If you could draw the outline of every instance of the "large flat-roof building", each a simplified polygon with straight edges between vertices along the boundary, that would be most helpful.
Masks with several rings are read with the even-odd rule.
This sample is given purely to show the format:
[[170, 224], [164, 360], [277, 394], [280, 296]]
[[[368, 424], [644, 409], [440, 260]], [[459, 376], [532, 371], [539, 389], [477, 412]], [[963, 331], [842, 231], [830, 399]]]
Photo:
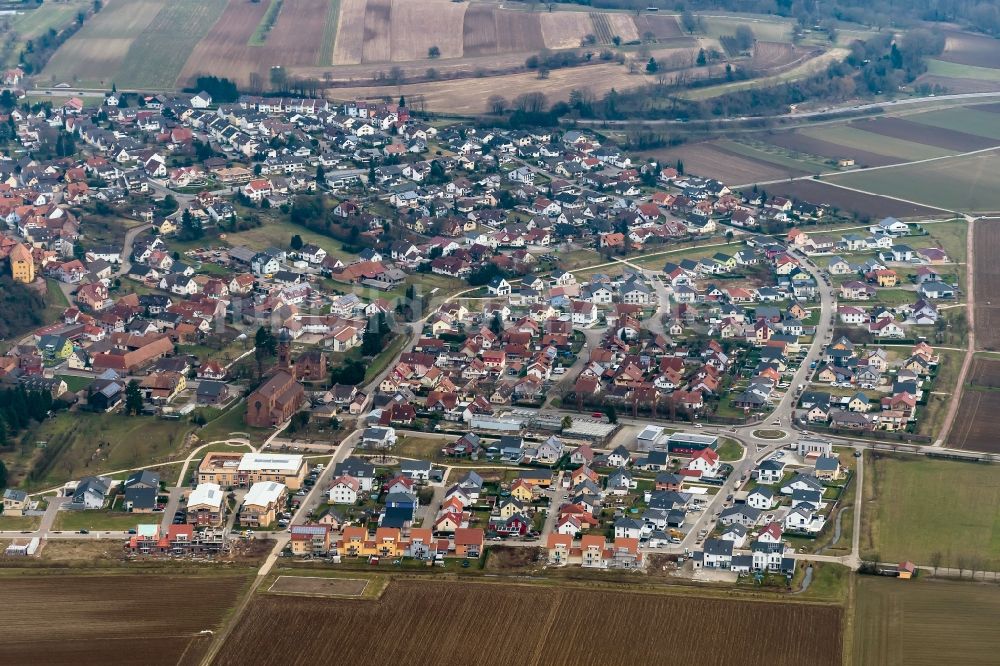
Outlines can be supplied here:
[[222, 526], [225, 514], [225, 493], [219, 485], [214, 483], [200, 483], [191, 493], [189, 497], [186, 512], [188, 522], [198, 526]]
[[275, 522], [277, 512], [282, 508], [287, 492], [286, 486], [280, 483], [270, 481], [254, 483], [244, 498], [239, 514], [239, 524], [249, 527], [258, 527], [270, 525]]
[[707, 449], [717, 450], [718, 446], [718, 436], [714, 435], [685, 432], [675, 432], [670, 435], [667, 440], [668, 450], [671, 453], [686, 454], [692, 454]]
[[290, 489], [295, 490], [300, 489], [306, 475], [306, 467], [302, 455], [294, 454], [256, 453], [235, 454], [222, 452], [214, 452], [206, 455], [198, 469], [198, 483], [213, 483], [223, 487], [246, 487], [259, 482], [271, 481], [284, 484]]

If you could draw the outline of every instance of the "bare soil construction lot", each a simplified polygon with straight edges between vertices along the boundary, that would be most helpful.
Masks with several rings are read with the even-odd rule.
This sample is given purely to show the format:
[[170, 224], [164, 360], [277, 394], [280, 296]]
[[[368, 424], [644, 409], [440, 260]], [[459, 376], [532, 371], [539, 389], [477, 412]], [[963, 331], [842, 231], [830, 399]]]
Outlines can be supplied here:
[[359, 597], [363, 594], [368, 583], [366, 579], [351, 579], [299, 576], [283, 576], [278, 577], [268, 589], [269, 592], [310, 596], [350, 596]]
[[16, 609], [0, 625], [0, 664], [75, 664], [79, 666], [132, 662], [169, 666], [199, 663], [212, 638], [202, 630], [215, 631], [247, 582], [243, 576], [224, 576], [103, 574], [90, 576], [32, 574], [0, 577], [0, 596], [8, 609]]
[[773, 183], [766, 186], [766, 190], [769, 195], [779, 195], [816, 204], [828, 204], [843, 212], [856, 213], [861, 219], [878, 219], [888, 216], [900, 218], [921, 217], [938, 217], [942, 214], [940, 210], [915, 204], [908, 203], [873, 194], [849, 190], [813, 180], [797, 180], [792, 182]]
[[[503, 584], [431, 582], [426, 581], [393, 581], [379, 601], [340, 599], [336, 601], [260, 594], [250, 604], [219, 653], [216, 664], [279, 663], [310, 664], [325, 659], [333, 648], [341, 661], [352, 662], [370, 658], [373, 635], [392, 634], [394, 658], [409, 663], [441, 666], [470, 661], [480, 664], [604, 665], [610, 662], [633, 663], [663, 663], [667, 653], [670, 663], [729, 663], [729, 645], [741, 645], [741, 660], [747, 663], [825, 666], [840, 665], [842, 608], [831, 605], [756, 602], [739, 600]], [[497, 636], [517, 636], [517, 647], [497, 649]], [[285, 628], [278, 633], [267, 629], [278, 626]], [[711, 622], [713, 632], [703, 630]], [[669, 622], [670, 631], [661, 630]]]

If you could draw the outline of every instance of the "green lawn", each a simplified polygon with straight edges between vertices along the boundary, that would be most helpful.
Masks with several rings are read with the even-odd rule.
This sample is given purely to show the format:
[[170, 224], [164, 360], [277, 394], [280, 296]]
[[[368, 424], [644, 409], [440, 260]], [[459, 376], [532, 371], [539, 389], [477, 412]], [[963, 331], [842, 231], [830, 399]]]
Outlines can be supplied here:
[[283, 219], [283, 221], [267, 221], [261, 226], [253, 229], [227, 234], [225, 241], [231, 245], [244, 245], [255, 250], [262, 250], [271, 246], [288, 249], [292, 236], [299, 235], [305, 243], [310, 243], [323, 248], [329, 255], [339, 258], [347, 263], [356, 260], [356, 256], [344, 251], [341, 243], [335, 239], [310, 231]]
[[269, 6], [248, 42], [249, 46], [260, 46], [264, 44], [267, 36], [277, 19], [279, 13], [283, 4], [283, 0], [270, 0]]
[[738, 442], [732, 439], [723, 437], [720, 441], [720, 445], [717, 451], [721, 460], [727, 462], [732, 462], [740, 460], [743, 456], [744, 450], [743, 446]]
[[71, 531], [77, 531], [84, 529], [91, 531], [122, 531], [135, 528], [138, 523], [159, 523], [162, 519], [162, 514], [152, 514], [98, 511], [94, 510], [86, 511], [64, 511], [58, 512], [53, 528], [54, 530]]
[[93, 381], [92, 378], [67, 375], [58, 375], [56, 376], [66, 382], [68, 390], [75, 393], [84, 389], [90, 385]]
[[204, 426], [195, 431], [196, 436], [203, 442], [208, 442], [227, 439], [231, 437], [248, 437], [253, 443], [261, 443], [274, 432], [270, 429], [251, 428], [244, 423], [244, 417], [246, 409], [245, 403], [241, 400], [235, 404], [215, 419]]
[[364, 381], [367, 383], [377, 377], [399, 353], [408, 340], [408, 336], [404, 335], [397, 335], [388, 346], [377, 356], [372, 361], [366, 370]]
[[970, 156], [947, 158], [931, 162], [829, 176], [830, 182], [876, 194], [892, 196], [950, 210], [966, 212], [991, 212], [1000, 210], [1000, 171], [995, 168], [998, 153], [994, 151]]
[[865, 473], [865, 500], [861, 540], [862, 557], [876, 556], [882, 561], [910, 560], [920, 565], [929, 565], [937, 554], [944, 566], [955, 566], [979, 557], [986, 568], [997, 569], [1000, 565], [1000, 470], [991, 465], [929, 459], [924, 457], [894, 457], [866, 458]]
[[868, 666], [894, 666], [898, 664], [939, 664], [941, 655], [947, 655], [948, 661], [958, 664], [995, 664], [1000, 650], [1000, 632], [996, 632], [996, 619], [1000, 614], [1000, 589], [993, 585], [974, 585], [970, 583], [916, 580], [901, 580], [871, 576], [856, 576], [855, 611], [851, 648], [854, 664]]
[[[964, 262], [967, 258], [967, 222], [963, 219], [957, 219], [923, 225], [929, 236], [912, 238], [908, 244], [915, 248], [938, 246], [942, 247], [946, 251], [953, 262]], [[960, 276], [964, 278], [965, 268], [949, 267], [941, 270], [957, 270]]]
[[[958, 376], [963, 361], [964, 353], [959, 351], [937, 350], [939, 357], [938, 373], [933, 383], [927, 405], [923, 407], [917, 412], [918, 420], [917, 434], [936, 436], [949, 406], [954, 397]], [[939, 392], [948, 395], [933, 395]]]
[[0, 531], [5, 531], [32, 530], [37, 529], [40, 523], [40, 517], [36, 516], [9, 516], [0, 514]]

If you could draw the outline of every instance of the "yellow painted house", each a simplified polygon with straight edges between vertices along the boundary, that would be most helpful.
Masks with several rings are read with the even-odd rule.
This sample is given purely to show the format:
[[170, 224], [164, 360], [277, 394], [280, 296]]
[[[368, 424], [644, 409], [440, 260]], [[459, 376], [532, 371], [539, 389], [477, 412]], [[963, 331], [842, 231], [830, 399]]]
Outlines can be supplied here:
[[155, 227], [158, 233], [162, 235], [168, 235], [173, 233], [177, 230], [177, 226], [174, 221], [168, 219], [164, 219]]
[[35, 278], [35, 270], [34, 261], [30, 250], [22, 244], [18, 243], [12, 249], [9, 256], [10, 267], [13, 281], [28, 284], [34, 282]]
[[530, 485], [526, 483], [522, 480], [518, 479], [511, 487], [511, 496], [522, 502], [530, 502], [533, 498], [533, 493]]

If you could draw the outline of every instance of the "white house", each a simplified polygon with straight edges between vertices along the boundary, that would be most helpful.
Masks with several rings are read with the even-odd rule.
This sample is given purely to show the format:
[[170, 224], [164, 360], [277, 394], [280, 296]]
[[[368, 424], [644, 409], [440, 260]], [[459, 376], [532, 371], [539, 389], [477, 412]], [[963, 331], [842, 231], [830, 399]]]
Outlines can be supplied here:
[[748, 494], [746, 502], [748, 506], [762, 510], [768, 510], [772, 508], [775, 500], [775, 495], [773, 490], [765, 486], [759, 486]]
[[360, 482], [351, 476], [343, 475], [335, 479], [329, 491], [329, 501], [334, 504], [349, 505], [355, 504], [358, 500], [360, 488]]

